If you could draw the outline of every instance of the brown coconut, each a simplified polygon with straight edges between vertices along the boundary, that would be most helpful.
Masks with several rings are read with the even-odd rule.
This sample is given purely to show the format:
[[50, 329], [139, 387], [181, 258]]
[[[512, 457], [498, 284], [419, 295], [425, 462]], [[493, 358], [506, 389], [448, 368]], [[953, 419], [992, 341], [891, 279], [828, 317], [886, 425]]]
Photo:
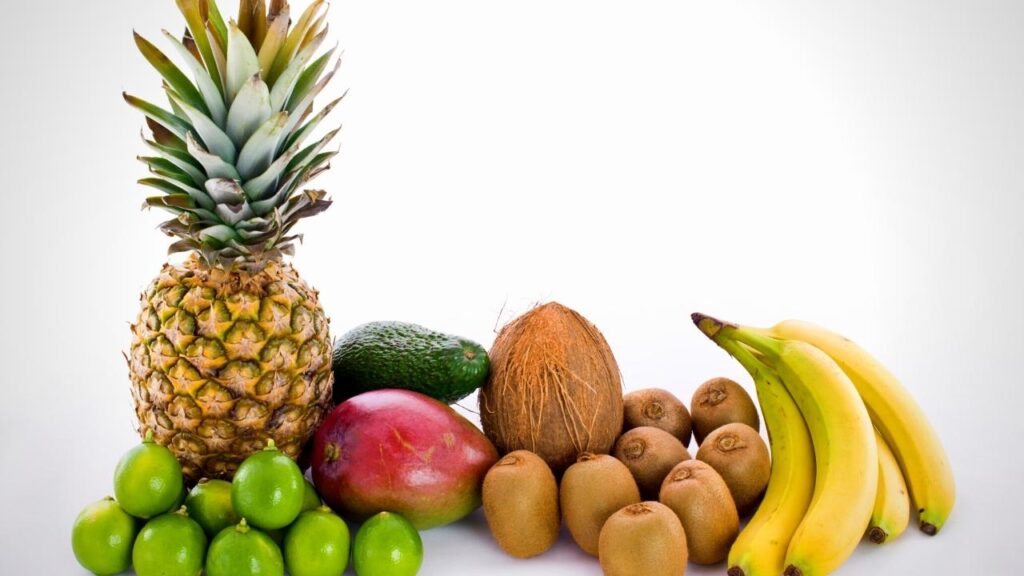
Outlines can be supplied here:
[[535, 308], [503, 326], [490, 351], [490, 375], [479, 393], [480, 418], [484, 432], [502, 454], [517, 450], [529, 450], [544, 459], [556, 474], [561, 474], [582, 452], [609, 453], [623, 427], [623, 398], [620, 372], [611, 350], [600, 331], [580, 314], [553, 301]]

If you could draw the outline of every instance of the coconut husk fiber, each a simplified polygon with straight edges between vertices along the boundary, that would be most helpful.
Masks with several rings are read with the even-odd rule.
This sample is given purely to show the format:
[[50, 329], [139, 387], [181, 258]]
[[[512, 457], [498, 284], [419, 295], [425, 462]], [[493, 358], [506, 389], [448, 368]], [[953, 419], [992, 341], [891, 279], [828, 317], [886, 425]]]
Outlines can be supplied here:
[[623, 399], [620, 371], [611, 350], [600, 331], [580, 314], [554, 301], [534, 308], [502, 327], [490, 351], [490, 374], [479, 394], [480, 417], [484, 432], [502, 454], [522, 449], [537, 453], [558, 474], [576, 461], [577, 455], [583, 452], [608, 453], [623, 428]]

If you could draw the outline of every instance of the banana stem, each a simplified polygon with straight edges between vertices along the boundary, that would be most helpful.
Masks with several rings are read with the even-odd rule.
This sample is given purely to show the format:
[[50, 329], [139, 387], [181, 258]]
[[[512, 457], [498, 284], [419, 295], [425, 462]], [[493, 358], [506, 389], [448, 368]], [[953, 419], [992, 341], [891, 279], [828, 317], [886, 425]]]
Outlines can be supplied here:
[[691, 318], [695, 325], [709, 338], [722, 346], [723, 341], [734, 340], [746, 345], [756, 352], [770, 360], [777, 360], [781, 351], [780, 343], [777, 339], [761, 334], [759, 331], [721, 320], [701, 313], [692, 313]]
[[716, 335], [728, 324], [715, 318], [701, 313], [696, 312], [691, 314], [691, 318], [695, 325], [710, 339], [715, 340]]
[[781, 342], [774, 338], [766, 336], [754, 331], [738, 326], [731, 326], [723, 330], [723, 336], [733, 339], [748, 346], [769, 359], [774, 361], [779, 359], [781, 352]]
[[771, 368], [756, 358], [749, 348], [737, 341], [726, 338], [720, 338], [715, 340], [718, 345], [740, 363], [752, 377], [757, 378], [758, 374]]
[[729, 354], [741, 364], [752, 377], [756, 378], [760, 374], [774, 369], [769, 358], [756, 349], [752, 348], [735, 337], [735, 333], [741, 329], [739, 326], [721, 321], [712, 317], [699, 313], [693, 313], [691, 317], [700, 330], [721, 348]]

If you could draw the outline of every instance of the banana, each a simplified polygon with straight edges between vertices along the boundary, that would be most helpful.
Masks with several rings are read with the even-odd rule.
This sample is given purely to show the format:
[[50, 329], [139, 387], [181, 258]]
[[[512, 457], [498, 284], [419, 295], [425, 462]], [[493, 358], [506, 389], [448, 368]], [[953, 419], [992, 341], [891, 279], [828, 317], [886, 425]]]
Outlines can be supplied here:
[[881, 544], [893, 540], [905, 531], [909, 523], [910, 513], [910, 500], [905, 481], [896, 458], [876, 428], [875, 432], [879, 458], [879, 476], [877, 493], [868, 531], [868, 537], [873, 543]]
[[778, 338], [804, 341], [822, 350], [840, 365], [854, 383], [879, 430], [898, 460], [917, 511], [920, 529], [927, 534], [934, 535], [942, 528], [953, 508], [955, 501], [955, 484], [950, 463], [940, 440], [921, 409], [901, 383], [879, 362], [855, 343], [831, 331], [806, 322], [789, 320], [759, 332]]
[[693, 320], [705, 334], [714, 339], [716, 335], [743, 343], [760, 353], [774, 366], [807, 423], [814, 450], [816, 467], [814, 492], [807, 512], [790, 541], [785, 558], [785, 576], [820, 576], [832, 572], [848, 558], [863, 536], [873, 511], [878, 479], [878, 462], [877, 445], [869, 414], [849, 377], [828, 355], [808, 343], [792, 340], [779, 340], [745, 328], [725, 323], [696, 313]]
[[760, 505], [730, 549], [728, 560], [728, 576], [777, 576], [783, 573], [787, 549], [793, 535], [808, 509], [814, 489], [814, 454], [811, 438], [805, 422], [792, 398], [775, 372], [757, 360], [747, 348], [731, 340], [721, 339], [717, 343], [743, 365], [753, 378], [770, 442], [772, 464], [770, 477], [766, 492]]

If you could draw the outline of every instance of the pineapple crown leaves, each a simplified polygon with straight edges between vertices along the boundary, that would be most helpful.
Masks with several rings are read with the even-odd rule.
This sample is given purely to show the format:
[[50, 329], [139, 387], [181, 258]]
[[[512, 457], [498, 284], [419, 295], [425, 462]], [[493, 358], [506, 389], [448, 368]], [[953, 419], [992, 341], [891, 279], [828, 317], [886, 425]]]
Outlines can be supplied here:
[[293, 242], [302, 238], [291, 230], [300, 219], [322, 213], [331, 203], [322, 190], [299, 190], [302, 186], [327, 169], [338, 149], [326, 150], [340, 129], [334, 129], [308, 145], [304, 143], [341, 99], [335, 99], [314, 114], [313, 102], [338, 69], [340, 58], [330, 66], [336, 47], [316, 56], [327, 35], [326, 2], [314, 0], [294, 23], [286, 0], [241, 0], [237, 20], [224, 21], [215, 0], [175, 0], [188, 26], [182, 39], [163, 33], [193, 79], [153, 44], [135, 32], [135, 43], [146, 60], [160, 73], [170, 108], [164, 108], [126, 93], [124, 99], [144, 115], [152, 138], [142, 137], [153, 154], [139, 157], [152, 174], [138, 182], [160, 192], [146, 199], [144, 208], [157, 207], [175, 214], [159, 228], [176, 239], [168, 253], [195, 251], [211, 266], [260, 267], [265, 262], [293, 252]]

